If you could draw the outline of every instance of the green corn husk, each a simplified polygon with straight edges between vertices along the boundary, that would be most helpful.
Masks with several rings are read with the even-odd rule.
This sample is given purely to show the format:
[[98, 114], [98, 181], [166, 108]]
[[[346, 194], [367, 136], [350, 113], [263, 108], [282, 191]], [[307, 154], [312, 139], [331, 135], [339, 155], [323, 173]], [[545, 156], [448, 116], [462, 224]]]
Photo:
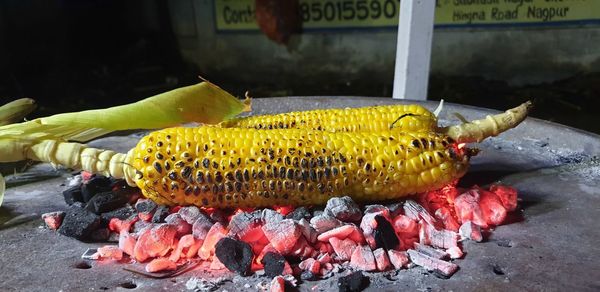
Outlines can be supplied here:
[[[169, 127], [191, 122], [195, 122], [207, 124], [216, 124], [250, 109], [250, 98], [242, 102], [217, 86], [209, 82], [202, 82], [195, 85], [180, 88], [164, 93], [130, 104], [103, 109], [89, 110], [78, 112], [59, 114], [21, 123], [0, 126], [0, 162], [11, 162], [32, 159], [27, 152], [37, 148], [33, 146], [46, 140], [85, 142], [114, 131], [137, 129], [152, 129]], [[4, 193], [4, 180], [0, 175], [0, 206]], [[35, 157], [44, 157], [48, 155], [35, 155]], [[69, 155], [63, 153], [59, 155]]]
[[35, 100], [28, 98], [23, 98], [8, 103], [0, 107], [0, 126], [1, 126], [17, 122], [21, 120], [28, 114], [32, 112], [36, 107]]

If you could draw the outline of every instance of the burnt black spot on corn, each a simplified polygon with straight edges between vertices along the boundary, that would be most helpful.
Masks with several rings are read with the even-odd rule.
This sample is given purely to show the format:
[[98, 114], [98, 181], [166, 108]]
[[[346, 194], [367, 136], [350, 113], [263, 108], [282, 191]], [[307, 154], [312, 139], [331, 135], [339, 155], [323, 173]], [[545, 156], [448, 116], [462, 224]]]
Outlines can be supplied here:
[[[354, 133], [317, 131], [302, 129], [278, 130], [259, 130], [234, 128], [201, 127], [197, 128], [172, 128], [154, 132], [143, 138], [132, 152], [132, 164], [142, 175], [135, 181], [147, 197], [163, 203], [219, 207], [252, 207], [284, 204], [301, 205], [325, 203], [332, 196], [349, 194], [359, 201], [391, 199], [442, 187], [463, 175], [467, 169], [469, 157], [450, 143], [443, 146], [447, 136], [433, 132], [419, 132], [407, 133], [396, 129], [372, 132], [360, 132]], [[168, 161], [157, 159], [153, 155], [147, 160], [147, 149], [155, 145], [157, 140], [163, 143], [163, 150], [186, 159], [177, 161], [174, 171], [167, 165]], [[233, 161], [239, 161], [234, 168], [223, 171]]]
[[263, 115], [232, 119], [221, 123], [220, 127], [231, 128], [278, 129], [306, 129], [336, 132], [379, 131], [387, 130], [392, 127], [404, 131], [431, 131], [437, 128], [437, 119], [433, 113], [419, 105], [387, 105], [356, 108], [318, 110], [294, 112], [272, 115]]

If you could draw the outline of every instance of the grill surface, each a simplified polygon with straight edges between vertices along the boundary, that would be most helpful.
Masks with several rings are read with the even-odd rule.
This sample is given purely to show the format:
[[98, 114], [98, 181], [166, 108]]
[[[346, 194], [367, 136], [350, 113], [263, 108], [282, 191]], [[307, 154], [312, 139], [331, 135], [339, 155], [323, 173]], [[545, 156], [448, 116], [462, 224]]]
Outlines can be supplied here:
[[[390, 273], [372, 274], [369, 290], [445, 290], [474, 291], [516, 288], [520, 290], [600, 290], [600, 224], [598, 220], [600, 201], [600, 164], [592, 157], [600, 153], [600, 136], [539, 120], [529, 118], [520, 126], [496, 138], [491, 138], [478, 146], [483, 151], [472, 160], [472, 168], [461, 183], [465, 185], [478, 184], [483, 185], [497, 180], [513, 186], [519, 190], [522, 212], [512, 215], [512, 223], [496, 228], [485, 243], [465, 243], [466, 259], [456, 261], [461, 269], [449, 280], [440, 279], [420, 268]], [[160, 280], [148, 279], [122, 270], [123, 265], [93, 262], [86, 268], [79, 256], [88, 248], [103, 244], [83, 243], [42, 228], [41, 213], [66, 209], [61, 193], [67, 172], [54, 172], [48, 165], [38, 165], [29, 171], [41, 171], [36, 176], [59, 174], [54, 178], [9, 188], [0, 212], [0, 291], [50, 291], [111, 290], [115, 289], [149, 291], [170, 289], [185, 290], [185, 283], [193, 276], [201, 276], [200, 272], [193, 271], [172, 279]], [[254, 99], [255, 114], [272, 113], [316, 108], [349, 107], [398, 103], [394, 100], [380, 98], [290, 97], [284, 98]], [[445, 106], [440, 122], [447, 124], [455, 111], [469, 119], [480, 118], [493, 111], [451, 104]], [[255, 291], [257, 283], [270, 280], [256, 275], [248, 278], [235, 277], [221, 285], [219, 289]], [[135, 145], [138, 135], [123, 137], [110, 137], [95, 141], [90, 145], [125, 151]], [[299, 289], [309, 291], [315, 285], [321, 290], [335, 289], [337, 276], [323, 281], [303, 283]], [[427, 102], [426, 106], [432, 110], [437, 103]]]

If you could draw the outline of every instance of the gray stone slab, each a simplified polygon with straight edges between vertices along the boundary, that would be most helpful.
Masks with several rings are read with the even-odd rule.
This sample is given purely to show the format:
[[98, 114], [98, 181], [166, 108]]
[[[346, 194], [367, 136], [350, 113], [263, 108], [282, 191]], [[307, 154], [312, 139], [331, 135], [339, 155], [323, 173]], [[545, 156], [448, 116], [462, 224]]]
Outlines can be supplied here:
[[[600, 198], [600, 165], [593, 157], [600, 153], [600, 140], [599, 136], [548, 122], [528, 118], [522, 125], [498, 137], [490, 139], [479, 145], [482, 152], [472, 160], [472, 168], [462, 182], [484, 184], [494, 181], [501, 181], [517, 188], [520, 193], [522, 211], [512, 217], [512, 223], [496, 228], [485, 243], [465, 243], [466, 258], [456, 261], [461, 269], [449, 280], [439, 279], [420, 268], [402, 270], [397, 273], [369, 273], [372, 283], [368, 290], [372, 291], [427, 290], [482, 291], [498, 290], [561, 291], [565, 290], [596, 291], [600, 289], [600, 231], [599, 214]], [[171, 279], [158, 280], [145, 278], [123, 270], [124, 264], [89, 262], [90, 268], [84, 270], [80, 257], [87, 248], [100, 246], [101, 244], [83, 243], [42, 228], [41, 213], [67, 208], [60, 194], [70, 173], [64, 171], [51, 179], [23, 184], [9, 188], [0, 212], [0, 291], [38, 291], [131, 290], [126, 287], [141, 291], [185, 290], [185, 283], [193, 276], [211, 279], [221, 275], [206, 275], [198, 269]], [[377, 98], [292, 97], [286, 98], [254, 99], [255, 113], [269, 113], [308, 109], [400, 103], [396, 100]], [[229, 276], [219, 289], [249, 291], [255, 291], [258, 284], [269, 280], [258, 276], [245, 278]], [[446, 105], [441, 123], [451, 123], [452, 112], [458, 112], [469, 119], [478, 118], [495, 111], [456, 105]], [[104, 137], [91, 145], [123, 151], [134, 146], [139, 136]], [[323, 281], [302, 283], [301, 291], [323, 291], [336, 290], [337, 276]], [[436, 103], [423, 103], [432, 110]], [[41, 169], [53, 170], [42, 164]]]

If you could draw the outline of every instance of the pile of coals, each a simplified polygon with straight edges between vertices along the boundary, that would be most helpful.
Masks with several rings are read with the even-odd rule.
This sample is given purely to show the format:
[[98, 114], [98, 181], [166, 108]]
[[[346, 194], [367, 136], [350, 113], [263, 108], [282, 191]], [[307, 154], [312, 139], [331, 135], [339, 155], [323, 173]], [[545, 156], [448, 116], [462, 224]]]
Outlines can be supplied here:
[[66, 211], [43, 214], [47, 226], [65, 235], [88, 241], [111, 241], [119, 244], [103, 246], [87, 258], [98, 260], [145, 263], [146, 273], [174, 271], [193, 262], [205, 269], [231, 271], [243, 276], [262, 270], [266, 276], [272, 277], [271, 290], [280, 291], [298, 280], [311, 281], [330, 277], [342, 271], [357, 271], [339, 279], [340, 290], [350, 291], [363, 288], [369, 283], [361, 271], [371, 272], [420, 266], [440, 277], [450, 278], [459, 268], [452, 260], [463, 257], [461, 240], [482, 241], [482, 230], [502, 224], [509, 212], [517, 208], [517, 192], [512, 188], [500, 185], [491, 185], [488, 190], [476, 186], [469, 189], [460, 189], [453, 186], [415, 196], [403, 201], [384, 205], [358, 205], [348, 196], [331, 198], [324, 207], [306, 207], [276, 206], [272, 208], [224, 210], [191, 206], [162, 206], [140, 196], [139, 191], [125, 186], [122, 182], [103, 177], [83, 174], [82, 183], [64, 191], [65, 201], [71, 205]]

